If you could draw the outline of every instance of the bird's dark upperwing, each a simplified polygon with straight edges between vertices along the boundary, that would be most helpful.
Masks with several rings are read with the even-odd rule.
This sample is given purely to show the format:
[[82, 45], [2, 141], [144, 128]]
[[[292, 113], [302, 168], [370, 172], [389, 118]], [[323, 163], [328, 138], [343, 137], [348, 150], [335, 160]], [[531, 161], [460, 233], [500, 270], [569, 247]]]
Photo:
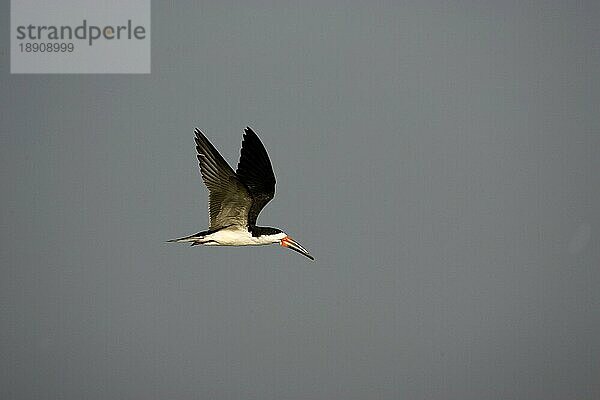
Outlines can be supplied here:
[[273, 171], [272, 166], [267, 153], [259, 138], [251, 128], [246, 127], [243, 139], [240, 159], [237, 168], [236, 174], [242, 182], [248, 189], [252, 198], [252, 202], [248, 217], [248, 224], [255, 225], [259, 213], [270, 200], [274, 197], [276, 180]]
[[246, 188], [229, 165], [199, 129], [195, 128], [195, 139], [202, 178], [209, 191], [209, 221], [211, 230], [217, 229], [232, 225], [247, 226], [248, 216], [253, 202], [251, 196]]

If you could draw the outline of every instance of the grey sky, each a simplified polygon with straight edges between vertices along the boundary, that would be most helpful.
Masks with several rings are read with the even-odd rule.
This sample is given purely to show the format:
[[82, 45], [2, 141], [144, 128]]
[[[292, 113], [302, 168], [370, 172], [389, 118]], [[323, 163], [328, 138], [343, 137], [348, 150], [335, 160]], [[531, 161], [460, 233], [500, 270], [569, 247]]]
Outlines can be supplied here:
[[[600, 156], [600, 27], [598, 2], [533, 1], [291, 2], [176, 2], [154, 2], [152, 12], [152, 75], [10, 75], [6, 50], [0, 64], [0, 182], [2, 189], [0, 253], [0, 397], [4, 399], [104, 399], [115, 398], [176, 399], [596, 399], [600, 397]], [[318, 261], [314, 262], [280, 247], [208, 248], [164, 244], [164, 240], [207, 228], [207, 197], [196, 165], [193, 127], [198, 125], [233, 166], [237, 161], [243, 127], [253, 126], [269, 151], [278, 181], [276, 198], [262, 212], [258, 224], [282, 228], [308, 248]], [[8, 4], [1, 5], [2, 26], [9, 26]], [[3, 48], [10, 42], [5, 28]]]

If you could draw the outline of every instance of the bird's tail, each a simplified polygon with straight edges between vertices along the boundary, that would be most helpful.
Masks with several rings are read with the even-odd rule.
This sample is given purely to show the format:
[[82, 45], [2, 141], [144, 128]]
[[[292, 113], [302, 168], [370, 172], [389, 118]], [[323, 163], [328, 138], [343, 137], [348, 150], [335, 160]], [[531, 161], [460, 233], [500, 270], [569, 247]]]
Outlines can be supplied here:
[[189, 236], [173, 239], [167, 240], [167, 242], [172, 243], [192, 243], [191, 246], [193, 246], [201, 244], [200, 240], [201, 241], [204, 237], [206, 232], [200, 232]]

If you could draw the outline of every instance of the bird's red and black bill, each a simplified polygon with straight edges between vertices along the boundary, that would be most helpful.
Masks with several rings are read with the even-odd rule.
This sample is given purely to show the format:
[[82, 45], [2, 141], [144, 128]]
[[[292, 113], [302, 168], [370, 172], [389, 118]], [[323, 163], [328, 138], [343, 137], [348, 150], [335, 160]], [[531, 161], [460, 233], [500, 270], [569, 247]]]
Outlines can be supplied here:
[[297, 252], [305, 256], [314, 261], [315, 260], [313, 256], [309, 254], [308, 250], [306, 249], [293, 239], [291, 237], [287, 236], [281, 240], [281, 246], [288, 248]]

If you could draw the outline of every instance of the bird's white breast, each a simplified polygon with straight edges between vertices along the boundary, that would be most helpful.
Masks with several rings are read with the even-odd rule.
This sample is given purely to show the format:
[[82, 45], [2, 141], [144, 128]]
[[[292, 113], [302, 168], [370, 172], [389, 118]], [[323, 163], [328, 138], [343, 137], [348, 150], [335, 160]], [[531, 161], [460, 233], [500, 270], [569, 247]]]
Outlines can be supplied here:
[[264, 236], [260, 237], [253, 237], [247, 229], [242, 229], [237, 227], [233, 228], [226, 228], [213, 233], [204, 237], [202, 241], [205, 245], [238, 246], [261, 245], [265, 245], [274, 243], [273, 239]]

